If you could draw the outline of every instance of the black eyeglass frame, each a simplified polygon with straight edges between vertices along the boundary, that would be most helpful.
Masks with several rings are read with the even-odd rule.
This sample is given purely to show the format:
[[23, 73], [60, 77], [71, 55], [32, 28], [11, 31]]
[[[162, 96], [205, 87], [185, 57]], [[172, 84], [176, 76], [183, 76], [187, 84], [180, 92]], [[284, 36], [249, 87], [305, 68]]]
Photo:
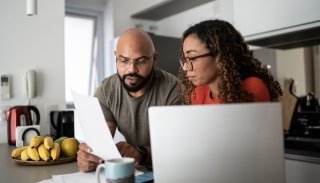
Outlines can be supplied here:
[[209, 56], [213, 56], [213, 52], [210, 52], [196, 56], [192, 57], [181, 57], [179, 60], [179, 62], [182, 68], [184, 67], [184, 64], [186, 64], [188, 70], [191, 70], [189, 71], [193, 70], [193, 66], [192, 62], [196, 61], [196, 59]]

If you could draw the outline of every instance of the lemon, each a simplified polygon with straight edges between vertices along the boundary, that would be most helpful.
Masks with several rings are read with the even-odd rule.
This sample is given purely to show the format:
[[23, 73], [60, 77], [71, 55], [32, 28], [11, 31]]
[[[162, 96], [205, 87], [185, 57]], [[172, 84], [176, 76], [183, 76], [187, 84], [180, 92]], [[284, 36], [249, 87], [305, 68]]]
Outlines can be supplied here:
[[61, 151], [63, 156], [68, 157], [76, 156], [77, 154], [79, 143], [79, 141], [77, 139], [73, 138], [67, 138], [63, 140], [61, 144]]

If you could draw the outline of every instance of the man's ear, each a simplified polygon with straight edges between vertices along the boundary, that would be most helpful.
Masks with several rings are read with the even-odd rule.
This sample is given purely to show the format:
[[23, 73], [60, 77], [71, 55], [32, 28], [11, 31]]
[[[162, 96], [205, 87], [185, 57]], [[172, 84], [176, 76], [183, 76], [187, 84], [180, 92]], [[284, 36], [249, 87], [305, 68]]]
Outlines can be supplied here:
[[114, 51], [114, 55], [116, 56], [116, 51]]
[[158, 55], [159, 56], [158, 52], [155, 52], [153, 55], [154, 64], [158, 59]]

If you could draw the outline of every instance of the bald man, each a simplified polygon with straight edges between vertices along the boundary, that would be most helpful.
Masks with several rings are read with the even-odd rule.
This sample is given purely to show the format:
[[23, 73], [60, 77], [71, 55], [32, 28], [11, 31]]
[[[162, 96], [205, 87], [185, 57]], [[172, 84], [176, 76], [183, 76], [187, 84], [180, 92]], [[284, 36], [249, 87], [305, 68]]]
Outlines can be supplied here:
[[[116, 60], [117, 73], [105, 79], [96, 91], [95, 95], [99, 100], [101, 106], [108, 126], [113, 137], [117, 128], [124, 136], [127, 142], [120, 142], [116, 144], [121, 155], [127, 157], [131, 157], [135, 159], [136, 164], [140, 164], [151, 165], [151, 154], [148, 115], [148, 107], [154, 106], [178, 105], [182, 104], [182, 99], [178, 90], [176, 77], [166, 72], [155, 67], [158, 54], [155, 50], [154, 45], [149, 35], [140, 29], [134, 28], [130, 28], [121, 35], [114, 52]], [[91, 153], [92, 149], [85, 144], [80, 144], [78, 154], [77, 163], [80, 170], [85, 172], [95, 170], [98, 164], [104, 161]]]

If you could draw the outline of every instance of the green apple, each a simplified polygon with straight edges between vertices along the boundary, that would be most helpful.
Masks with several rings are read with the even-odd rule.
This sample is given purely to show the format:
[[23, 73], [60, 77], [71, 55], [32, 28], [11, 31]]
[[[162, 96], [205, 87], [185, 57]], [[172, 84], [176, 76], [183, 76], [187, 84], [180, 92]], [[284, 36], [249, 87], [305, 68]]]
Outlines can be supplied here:
[[63, 136], [59, 138], [54, 141], [54, 143], [58, 143], [61, 147], [62, 142], [69, 137]]

